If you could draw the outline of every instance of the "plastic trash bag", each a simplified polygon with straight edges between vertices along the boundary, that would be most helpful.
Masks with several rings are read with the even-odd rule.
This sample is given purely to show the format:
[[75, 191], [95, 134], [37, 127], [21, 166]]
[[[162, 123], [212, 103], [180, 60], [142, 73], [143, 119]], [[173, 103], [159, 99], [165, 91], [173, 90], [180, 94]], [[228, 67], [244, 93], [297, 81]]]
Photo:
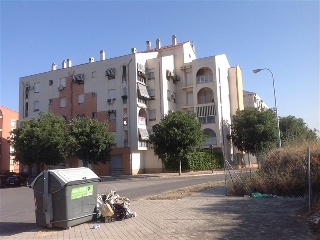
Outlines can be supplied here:
[[254, 198], [268, 198], [271, 197], [267, 194], [263, 194], [258, 192], [253, 192], [252, 194], [251, 192], [251, 197]]

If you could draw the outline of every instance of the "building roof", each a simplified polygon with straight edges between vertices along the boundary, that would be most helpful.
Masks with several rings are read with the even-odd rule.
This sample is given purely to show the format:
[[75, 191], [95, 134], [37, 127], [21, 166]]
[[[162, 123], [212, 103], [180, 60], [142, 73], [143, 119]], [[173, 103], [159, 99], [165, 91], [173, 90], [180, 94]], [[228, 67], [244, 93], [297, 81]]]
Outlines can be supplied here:
[[190, 41], [185, 41], [187, 42], [178, 43], [175, 45], [170, 45], [164, 46], [158, 49], [159, 48], [155, 48], [148, 50], [140, 51], [136, 53], [143, 53], [154, 52], [167, 49], [179, 46], [181, 46], [186, 43]]

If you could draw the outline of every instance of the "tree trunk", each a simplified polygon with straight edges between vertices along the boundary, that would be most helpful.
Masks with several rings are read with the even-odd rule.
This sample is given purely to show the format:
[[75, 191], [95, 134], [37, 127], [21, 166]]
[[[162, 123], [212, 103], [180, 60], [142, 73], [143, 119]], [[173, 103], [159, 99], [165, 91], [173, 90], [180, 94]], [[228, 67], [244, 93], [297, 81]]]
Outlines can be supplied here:
[[181, 160], [179, 160], [179, 176], [181, 176]]

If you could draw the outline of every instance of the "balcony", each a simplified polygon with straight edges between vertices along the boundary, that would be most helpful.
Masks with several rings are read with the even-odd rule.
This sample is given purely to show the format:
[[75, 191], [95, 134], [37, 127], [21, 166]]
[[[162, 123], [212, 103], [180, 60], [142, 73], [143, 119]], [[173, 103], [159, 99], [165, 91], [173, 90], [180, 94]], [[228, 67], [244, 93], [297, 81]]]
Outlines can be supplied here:
[[148, 147], [148, 140], [143, 140], [139, 139], [138, 144], [139, 147]]
[[199, 122], [202, 124], [206, 124], [215, 123], [215, 116], [201, 116], [203, 117], [198, 117]]
[[213, 82], [213, 75], [203, 75], [201, 76], [197, 76], [196, 78], [196, 82], [197, 84], [201, 84], [206, 83]]
[[203, 144], [203, 146], [208, 146], [212, 145], [216, 146], [217, 144], [217, 137], [209, 137]]

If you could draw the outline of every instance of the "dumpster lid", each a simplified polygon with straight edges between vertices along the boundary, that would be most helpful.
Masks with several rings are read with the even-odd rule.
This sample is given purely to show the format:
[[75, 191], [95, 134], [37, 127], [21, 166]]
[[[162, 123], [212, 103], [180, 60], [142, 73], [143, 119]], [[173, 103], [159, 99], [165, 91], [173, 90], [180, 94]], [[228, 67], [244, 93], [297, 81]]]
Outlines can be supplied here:
[[[75, 168], [57, 169], [47, 170], [51, 175], [55, 176], [56, 179], [60, 182], [61, 186], [72, 183], [75, 183], [79, 181], [84, 181], [89, 180], [100, 181], [100, 178], [90, 169], [86, 167], [78, 167], [80, 168]], [[44, 171], [38, 175], [31, 184], [30, 188], [34, 188], [33, 187], [38, 178], [42, 176], [44, 172]]]

